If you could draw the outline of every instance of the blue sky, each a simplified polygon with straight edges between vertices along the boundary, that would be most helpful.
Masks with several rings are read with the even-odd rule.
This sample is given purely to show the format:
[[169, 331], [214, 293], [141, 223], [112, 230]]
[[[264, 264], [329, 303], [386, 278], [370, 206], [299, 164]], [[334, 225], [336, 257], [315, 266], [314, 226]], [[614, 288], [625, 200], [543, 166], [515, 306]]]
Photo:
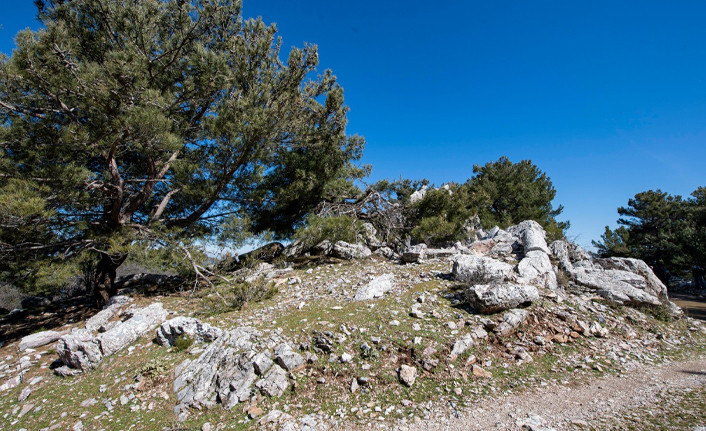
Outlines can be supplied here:
[[[563, 218], [572, 221], [569, 236], [584, 246], [600, 236], [605, 225], [615, 226], [616, 210], [637, 192], [659, 188], [673, 194], [686, 195], [706, 182], [706, 8], [703, 1], [470, 1], [362, 1], [353, 2], [244, 0], [245, 16], [262, 16], [266, 22], [276, 22], [286, 49], [308, 42], [318, 44], [321, 67], [332, 69], [345, 89], [346, 102], [351, 108], [348, 131], [366, 136], [367, 143], [363, 162], [373, 165], [372, 181], [383, 178], [427, 178], [437, 185], [450, 181], [463, 182], [472, 175], [472, 166], [507, 156], [512, 160], [530, 159], [550, 176], [558, 193], [554, 204], [565, 205]], [[26, 26], [37, 28], [30, 0], [5, 6], [0, 21], [0, 51], [10, 53], [15, 33]]]

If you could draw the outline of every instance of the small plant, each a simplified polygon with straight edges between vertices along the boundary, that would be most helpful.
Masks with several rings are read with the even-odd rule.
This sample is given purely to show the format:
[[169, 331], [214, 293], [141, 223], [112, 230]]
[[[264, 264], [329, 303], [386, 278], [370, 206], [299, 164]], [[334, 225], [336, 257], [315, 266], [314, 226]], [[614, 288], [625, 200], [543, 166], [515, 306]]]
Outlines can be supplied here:
[[659, 305], [645, 305], [638, 308], [642, 312], [651, 316], [657, 320], [666, 323], [671, 323], [673, 318], [670, 308], [667, 304], [661, 304]]
[[169, 365], [166, 358], [157, 358], [151, 360], [146, 364], [138, 370], [138, 375], [154, 380], [166, 374], [169, 368]]
[[174, 346], [176, 352], [182, 352], [186, 350], [193, 345], [194, 341], [192, 337], [187, 334], [183, 334], [176, 338]]

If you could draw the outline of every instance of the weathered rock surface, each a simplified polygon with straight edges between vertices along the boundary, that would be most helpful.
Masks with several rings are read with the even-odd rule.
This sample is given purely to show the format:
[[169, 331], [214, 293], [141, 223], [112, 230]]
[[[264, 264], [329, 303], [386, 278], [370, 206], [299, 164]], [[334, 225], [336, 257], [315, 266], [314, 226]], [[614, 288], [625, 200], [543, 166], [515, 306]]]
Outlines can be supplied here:
[[213, 326], [202, 322], [195, 318], [180, 316], [164, 322], [157, 330], [155, 340], [159, 345], [166, 346], [173, 346], [178, 338], [183, 335], [189, 336], [196, 342], [200, 343], [213, 341], [222, 335], [223, 331], [219, 328]]
[[465, 283], [474, 284], [486, 283], [490, 281], [512, 279], [514, 267], [510, 264], [486, 256], [474, 255], [456, 255], [453, 260], [452, 274], [455, 280]]
[[527, 318], [529, 314], [528, 311], [521, 309], [513, 309], [506, 312], [503, 316], [502, 321], [498, 325], [494, 331], [502, 335], [506, 335], [510, 333], [519, 327]]
[[23, 351], [29, 348], [35, 348], [43, 346], [54, 342], [58, 340], [58, 339], [67, 332], [51, 331], [42, 331], [27, 336], [22, 338], [18, 346], [18, 350]]
[[104, 327], [125, 305], [129, 304], [133, 300], [129, 297], [121, 295], [117, 296], [111, 297], [105, 307], [99, 312], [86, 321], [85, 327], [88, 331], [97, 331]]
[[401, 382], [406, 386], [411, 387], [415, 383], [416, 379], [417, 370], [415, 367], [406, 365], [401, 365], [399, 373], [399, 377]]
[[359, 244], [353, 244], [342, 241], [338, 241], [332, 246], [331, 254], [335, 257], [348, 260], [357, 259], [361, 259], [369, 257], [372, 253], [370, 249], [363, 245]]
[[521, 285], [509, 283], [497, 283], [495, 284], [481, 284], [468, 287], [465, 292], [466, 298], [474, 309], [482, 313], [489, 314], [528, 304], [539, 299], [539, 293], [536, 287], [529, 285]]
[[386, 274], [376, 277], [364, 286], [360, 287], [356, 292], [354, 298], [357, 301], [363, 301], [381, 297], [394, 287], [394, 275], [390, 274]]
[[140, 337], [145, 335], [166, 319], [167, 312], [160, 303], [154, 303], [147, 307], [133, 311], [130, 318], [116, 325], [104, 333], [94, 336], [92, 332], [86, 329], [81, 330], [62, 336], [57, 344], [57, 352], [61, 361], [67, 366], [84, 371], [91, 370], [99, 364], [103, 357], [108, 356], [126, 347]]
[[208, 346], [198, 358], [192, 361], [188, 360], [178, 366], [175, 372], [174, 389], [178, 403], [175, 409], [179, 411], [189, 408], [214, 407], [218, 402], [226, 408], [230, 408], [249, 399], [258, 390], [268, 396], [281, 396], [289, 386], [289, 372], [293, 372], [305, 366], [305, 359], [275, 335], [266, 337], [258, 331], [249, 327], [241, 327], [225, 332]]
[[419, 262], [425, 259], [427, 250], [426, 244], [419, 244], [406, 248], [402, 254], [402, 261], [406, 263], [412, 263]]
[[546, 243], [546, 233], [540, 224], [532, 220], [527, 220], [509, 228], [507, 232], [519, 239], [523, 247], [524, 253], [526, 254], [532, 251], [540, 251], [550, 255], [551, 252]]

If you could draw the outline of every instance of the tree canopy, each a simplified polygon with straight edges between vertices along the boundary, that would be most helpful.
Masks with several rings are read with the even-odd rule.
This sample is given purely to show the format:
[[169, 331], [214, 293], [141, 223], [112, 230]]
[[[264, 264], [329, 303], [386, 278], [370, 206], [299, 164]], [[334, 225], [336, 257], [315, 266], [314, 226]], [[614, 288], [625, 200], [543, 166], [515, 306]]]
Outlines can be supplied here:
[[268, 231], [287, 237], [310, 210], [322, 200], [352, 191], [350, 179], [363, 173], [351, 163], [360, 158], [364, 142], [360, 137], [345, 135], [347, 109], [343, 100], [343, 90], [330, 70], [315, 76], [318, 59], [316, 45], [291, 49], [286, 60], [280, 59], [282, 42], [274, 25], [242, 17], [240, 1], [218, 0], [162, 1], [38, 0], [42, 30], [19, 32], [12, 57], [0, 57], [0, 271], [4, 279], [27, 288], [37, 287], [41, 273], [36, 265], [58, 265], [79, 259], [98, 260], [98, 287], [105, 299], [116, 269], [134, 241], [173, 241], [188, 254], [188, 243], [234, 225], [253, 233]]
[[700, 187], [687, 199], [658, 190], [651, 190], [638, 193], [628, 201], [628, 206], [618, 208], [618, 228], [614, 230], [607, 227], [600, 241], [593, 242], [601, 256], [624, 256], [642, 259], [654, 268], [665, 279], [667, 273], [686, 275], [694, 265], [704, 267], [706, 254], [706, 188]]

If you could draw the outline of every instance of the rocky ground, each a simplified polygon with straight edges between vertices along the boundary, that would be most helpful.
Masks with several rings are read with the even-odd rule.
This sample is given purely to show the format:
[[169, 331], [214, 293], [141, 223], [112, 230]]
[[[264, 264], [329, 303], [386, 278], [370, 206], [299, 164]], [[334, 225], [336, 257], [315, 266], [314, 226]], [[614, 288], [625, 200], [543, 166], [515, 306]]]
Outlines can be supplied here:
[[[11, 315], [0, 323], [4, 341], [0, 349], [0, 413], [5, 429], [120, 429], [174, 430], [179, 429], [452, 429], [692, 429], [706, 424], [706, 329], [700, 320], [676, 314], [648, 276], [615, 268], [615, 263], [591, 262], [575, 251], [562, 256], [555, 243], [540, 254], [516, 248], [525, 238], [517, 231], [508, 235], [501, 232], [450, 253], [438, 253], [408, 264], [374, 255], [352, 260], [324, 257], [242, 271], [233, 276], [244, 285], [267, 293], [237, 310], [242, 291], [222, 285], [194, 292], [169, 290], [158, 284], [127, 290], [129, 299], [98, 313], [79, 303]], [[498, 279], [477, 276], [461, 263], [497, 268]], [[610, 292], [590, 286], [610, 276], [619, 280]]]

